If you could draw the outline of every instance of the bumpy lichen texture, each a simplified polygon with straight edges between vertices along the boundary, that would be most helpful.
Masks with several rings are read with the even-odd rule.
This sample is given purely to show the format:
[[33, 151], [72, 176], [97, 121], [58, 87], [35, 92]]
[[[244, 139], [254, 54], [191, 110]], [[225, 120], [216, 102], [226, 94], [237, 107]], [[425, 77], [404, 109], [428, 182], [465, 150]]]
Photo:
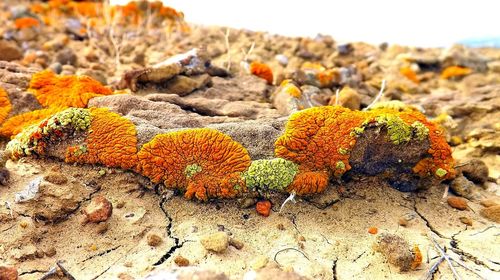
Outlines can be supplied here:
[[412, 81], [417, 84], [421, 83], [417, 75], [414, 70], [410, 67], [406, 66], [401, 68], [400, 69], [400, 73], [408, 79]]
[[10, 112], [12, 108], [12, 106], [10, 102], [9, 97], [7, 93], [4, 89], [0, 87], [0, 125], [2, 124], [7, 117]]
[[26, 128], [7, 144], [6, 150], [10, 153], [12, 158], [18, 158], [34, 154], [41, 155], [45, 155], [48, 145], [54, 145], [55, 143], [63, 141], [67, 135], [72, 135], [76, 132], [86, 131], [89, 127], [91, 118], [89, 111], [86, 109], [74, 108], [70, 108], [57, 113], [39, 123]]
[[443, 79], [449, 79], [449, 78], [465, 76], [471, 73], [473, 71], [470, 69], [465, 67], [457, 66], [451, 66], [446, 68], [442, 71], [442, 72], [440, 76]]
[[125, 169], [134, 169], [137, 164], [137, 134], [134, 124], [128, 119], [106, 109], [102, 108], [89, 108], [91, 122], [88, 131], [88, 135], [85, 140], [85, 143], [75, 146], [69, 147], [66, 152], [66, 162], [73, 162], [93, 164], [102, 164], [111, 167], [119, 167]]
[[367, 111], [354, 111], [338, 106], [328, 106], [311, 108], [296, 113], [291, 116], [286, 126], [284, 134], [276, 141], [275, 152], [278, 157], [284, 158], [299, 164], [299, 172], [288, 189], [300, 195], [311, 194], [321, 192], [326, 188], [331, 175], [340, 176], [352, 168], [349, 163], [349, 154], [355, 145], [357, 137], [364, 133], [365, 128], [370, 125], [385, 127], [389, 141], [396, 145], [407, 143], [414, 140], [421, 141], [428, 137], [430, 142], [429, 157], [424, 159], [415, 166], [414, 172], [424, 177], [432, 175], [440, 179], [454, 177], [453, 161], [450, 148], [444, 139], [442, 130], [435, 124], [427, 120], [423, 114], [410, 107], [403, 108], [394, 103], [387, 106], [381, 105], [374, 109]]
[[253, 161], [247, 171], [243, 172], [243, 177], [245, 180], [246, 185], [249, 190], [258, 191], [284, 191], [292, 182], [298, 171], [298, 166], [294, 162], [279, 158], [267, 160], [268, 159], [257, 160]]
[[268, 65], [258, 62], [252, 62], [249, 69], [251, 74], [252, 74], [261, 78], [267, 81], [268, 85], [273, 83], [273, 73], [271, 69]]
[[29, 89], [28, 90], [33, 93], [42, 106], [47, 107], [72, 107], [83, 108], [87, 106], [88, 102], [91, 98], [113, 94], [112, 90], [103, 86], [101, 83], [87, 76], [68, 75], [68, 76], [57, 75], [49, 70], [45, 70], [34, 74], [31, 80]]
[[214, 129], [200, 128], [202, 129], [192, 129], [158, 135], [151, 141], [145, 144], [138, 153], [139, 163], [137, 171], [146, 176], [156, 183], [163, 182], [166, 187], [185, 191], [185, 197], [189, 199], [194, 198], [204, 201], [210, 198], [230, 198], [247, 189], [241, 175], [250, 165], [250, 158], [246, 149], [226, 135]]
[[32, 17], [24, 17], [20, 18], [17, 18], [14, 22], [14, 24], [17, 29], [21, 29], [26, 28], [36, 27], [40, 25], [40, 22], [36, 19]]

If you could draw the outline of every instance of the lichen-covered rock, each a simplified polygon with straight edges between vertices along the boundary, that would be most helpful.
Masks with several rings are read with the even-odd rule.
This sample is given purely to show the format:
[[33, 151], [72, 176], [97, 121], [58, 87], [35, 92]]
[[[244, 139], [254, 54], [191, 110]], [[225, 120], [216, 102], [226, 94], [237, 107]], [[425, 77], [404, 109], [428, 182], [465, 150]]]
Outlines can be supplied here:
[[3, 280], [17, 280], [19, 275], [17, 270], [15, 267], [5, 266], [1, 265], [3, 266], [0, 266], [0, 279]]
[[495, 205], [493, 206], [487, 207], [482, 209], [480, 213], [483, 216], [488, 219], [497, 223], [500, 223], [500, 205]]
[[479, 184], [483, 184], [487, 181], [489, 173], [488, 167], [486, 165], [483, 160], [477, 159], [471, 159], [462, 166], [458, 167], [457, 171], [462, 173], [465, 177], [475, 183]]
[[205, 249], [216, 253], [222, 253], [228, 248], [229, 244], [229, 237], [227, 233], [225, 232], [218, 232], [216, 233], [210, 234], [202, 237], [200, 240], [201, 243]]
[[21, 50], [14, 42], [10, 42], [5, 40], [0, 40], [0, 60], [7, 61], [11, 61], [21, 59], [23, 56], [22, 48]]
[[275, 191], [285, 191], [288, 186], [290, 185], [298, 171], [298, 165], [285, 159], [277, 158], [278, 159], [264, 160], [257, 160], [253, 161], [247, 171], [245, 171], [242, 176], [245, 180], [247, 188], [251, 191], [256, 191], [263, 190], [264, 192]]

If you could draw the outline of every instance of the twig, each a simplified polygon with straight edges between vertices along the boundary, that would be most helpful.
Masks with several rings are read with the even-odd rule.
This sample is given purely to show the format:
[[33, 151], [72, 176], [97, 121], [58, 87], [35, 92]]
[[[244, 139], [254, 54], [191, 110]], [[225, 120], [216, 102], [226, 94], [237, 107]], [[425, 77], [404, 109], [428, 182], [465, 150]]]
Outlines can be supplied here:
[[445, 260], [446, 260], [456, 279], [461, 280], [461, 278], [458, 274], [453, 265], [449, 257], [439, 245], [435, 239], [430, 235], [429, 236], [429, 237], [434, 246]]
[[478, 234], [483, 233], [488, 230], [492, 228], [497, 228], [497, 226], [495, 225], [491, 225], [482, 230], [472, 234], [470, 234], [470, 236], [474, 236]]
[[282, 211], [282, 210], [287, 203], [290, 202], [296, 203], [295, 198], [295, 194], [296, 196], [295, 192], [292, 191], [288, 198], [283, 202], [280, 208], [279, 213], [283, 212]]
[[277, 261], [277, 255], [281, 253], [289, 250], [293, 250], [298, 252], [304, 256], [309, 262], [310, 260], [305, 253], [301, 251], [298, 249], [291, 247], [286, 248], [282, 249], [275, 253], [274, 258], [273, 258], [276, 263], [280, 266], [282, 265]]
[[341, 89], [337, 89], [336, 91], [335, 98], [336, 96], [335, 105], [338, 106], [339, 104], [340, 90]]
[[49, 279], [49, 278], [57, 273], [57, 266], [53, 266], [50, 270], [45, 273], [39, 280], [44, 280]]
[[386, 84], [386, 80], [382, 80], [382, 82], [380, 90], [376, 97], [371, 104], [367, 106], [364, 110], [368, 110], [369, 109], [379, 101], [379, 100], [383, 95], [383, 93], [385, 89]]
[[251, 47], [250, 47], [248, 52], [246, 52], [242, 47], [241, 51], [243, 52], [244, 56], [243, 60], [244, 62], [248, 62], [248, 57], [252, 52], [253, 51], [255, 46], [255, 42], [252, 42]]
[[230, 72], [231, 64], [231, 58], [230, 47], [229, 42], [230, 30], [231, 29], [227, 28], [225, 34], [224, 33], [225, 45], [227, 53], [226, 71]]

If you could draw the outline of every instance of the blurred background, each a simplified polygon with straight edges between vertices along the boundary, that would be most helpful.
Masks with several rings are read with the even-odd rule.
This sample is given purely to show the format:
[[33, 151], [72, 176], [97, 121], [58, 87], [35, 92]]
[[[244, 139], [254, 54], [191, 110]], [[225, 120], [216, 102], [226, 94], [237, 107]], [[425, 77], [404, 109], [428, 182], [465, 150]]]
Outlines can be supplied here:
[[[227, 26], [292, 36], [304, 36], [315, 37], [318, 33], [331, 35], [339, 42], [362, 41], [375, 44], [385, 42], [404, 45], [427, 47], [445, 47], [457, 42], [472, 46], [500, 46], [500, 1], [490, 0], [460, 1], [443, 1], [429, 0], [411, 1], [381, 0], [377, 1], [369, 0], [330, 1], [322, 0], [292, 1], [276, 1], [264, 0], [242, 1], [221, 0], [201, 1], [169, 0], [163, 3], [183, 12], [188, 22], [207, 25]], [[115, 4], [124, 4], [129, 0], [110, 0]]]

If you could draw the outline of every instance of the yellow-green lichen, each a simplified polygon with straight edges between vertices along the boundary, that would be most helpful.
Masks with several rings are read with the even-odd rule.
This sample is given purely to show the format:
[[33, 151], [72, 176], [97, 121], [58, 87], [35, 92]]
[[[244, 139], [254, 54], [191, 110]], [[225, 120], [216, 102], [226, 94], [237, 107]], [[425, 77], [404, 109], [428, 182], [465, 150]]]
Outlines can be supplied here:
[[409, 142], [412, 138], [412, 131], [411, 127], [404, 122], [401, 118], [395, 115], [387, 114], [383, 114], [375, 118], [377, 124], [384, 125], [387, 129], [387, 133], [392, 143], [396, 145]]
[[336, 169], [342, 170], [340, 169], [345, 169], [345, 163], [341, 161], [338, 161], [336, 164]]
[[298, 171], [298, 165], [290, 161], [280, 158], [274, 158], [276, 159], [264, 160], [257, 160], [253, 161], [247, 171], [244, 172], [242, 176], [245, 180], [247, 188], [251, 190], [261, 190], [284, 191], [292, 182]]
[[385, 109], [389, 109], [401, 112], [402, 111], [409, 109], [413, 109], [413, 107], [407, 105], [400, 101], [396, 100], [390, 100], [392, 101], [387, 101], [379, 102], [373, 105], [369, 110]]
[[39, 154], [43, 154], [45, 148], [48, 140], [53, 141], [51, 140], [59, 139], [64, 136], [66, 130], [72, 130], [73, 132], [80, 131], [84, 131], [89, 128], [91, 121], [91, 117], [90, 113], [87, 109], [77, 108], [69, 108], [60, 112], [59, 112], [35, 125], [30, 126], [26, 128], [7, 144], [6, 149], [11, 155], [14, 158], [31, 155], [35, 152]]
[[435, 172], [436, 176], [438, 176], [440, 178], [444, 177], [448, 172], [445, 170], [441, 168], [438, 168]]
[[191, 164], [187, 166], [186, 167], [184, 171], [184, 175], [185, 174], [187, 178], [190, 178], [198, 173], [202, 171], [202, 167], [200, 165], [196, 164]]
[[413, 130], [413, 138], [419, 141], [422, 141], [428, 138], [429, 133], [429, 129], [422, 123], [418, 121], [415, 121], [411, 126]]

